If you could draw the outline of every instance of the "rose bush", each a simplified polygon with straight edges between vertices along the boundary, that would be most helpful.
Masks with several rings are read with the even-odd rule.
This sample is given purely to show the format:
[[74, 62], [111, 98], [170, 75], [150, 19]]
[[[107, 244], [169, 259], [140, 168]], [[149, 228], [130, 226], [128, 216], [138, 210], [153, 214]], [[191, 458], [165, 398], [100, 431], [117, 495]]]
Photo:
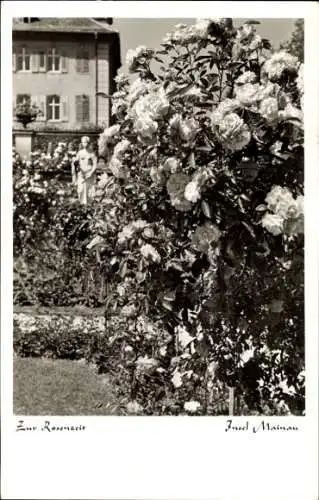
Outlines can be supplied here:
[[[252, 20], [235, 30], [230, 19], [197, 20], [194, 26], [177, 25], [175, 32], [164, 37], [161, 51], [140, 49], [129, 54], [130, 70], [138, 75], [131, 85], [124, 74], [117, 78], [118, 89], [113, 98], [113, 113], [117, 119], [116, 129], [108, 146], [109, 165], [112, 175], [101, 191], [100, 213], [95, 217], [102, 222], [107, 211], [109, 219], [100, 235], [113, 245], [113, 279], [118, 285], [112, 301], [112, 310], [127, 317], [127, 323], [118, 345], [119, 352], [129, 353], [121, 364], [131, 375], [131, 398], [145, 413], [176, 414], [185, 412], [199, 414], [214, 413], [214, 388], [234, 387], [249, 412], [280, 414], [284, 412], [299, 414], [304, 410], [304, 381], [303, 260], [303, 129], [301, 76], [302, 68], [296, 57], [283, 52], [272, 52], [269, 41], [259, 37]], [[157, 76], [151, 71], [154, 61], [162, 64]], [[142, 327], [138, 321], [141, 317], [146, 319]], [[110, 135], [107, 129], [101, 137]]]
[[33, 304], [64, 306], [79, 304], [98, 306], [102, 304], [106, 293], [105, 264], [97, 260], [97, 253], [87, 246], [95, 232], [95, 225], [92, 221], [93, 207], [83, 207], [78, 203], [77, 194], [69, 179], [65, 179], [65, 169], [70, 170], [70, 159], [72, 152], [67, 153], [65, 144], [60, 144], [52, 154], [31, 153], [30, 160], [22, 160], [17, 153], [13, 150], [13, 223], [14, 239], [13, 243], [14, 257], [14, 303], [18, 305]]

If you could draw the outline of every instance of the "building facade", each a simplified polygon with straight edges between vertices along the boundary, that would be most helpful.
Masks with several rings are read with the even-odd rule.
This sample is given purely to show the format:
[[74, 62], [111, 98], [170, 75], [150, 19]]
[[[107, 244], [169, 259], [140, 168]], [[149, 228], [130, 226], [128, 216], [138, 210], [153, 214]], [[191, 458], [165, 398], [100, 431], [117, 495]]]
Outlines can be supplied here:
[[[112, 94], [114, 90], [114, 78], [120, 65], [120, 42], [118, 33], [110, 27], [109, 20], [88, 18], [20, 18], [13, 21], [13, 110], [18, 104], [29, 102], [36, 105], [41, 112], [36, 121], [27, 126], [31, 130], [91, 130], [109, 125], [111, 120], [110, 100], [99, 94]], [[14, 118], [13, 126], [16, 130], [22, 127]]]

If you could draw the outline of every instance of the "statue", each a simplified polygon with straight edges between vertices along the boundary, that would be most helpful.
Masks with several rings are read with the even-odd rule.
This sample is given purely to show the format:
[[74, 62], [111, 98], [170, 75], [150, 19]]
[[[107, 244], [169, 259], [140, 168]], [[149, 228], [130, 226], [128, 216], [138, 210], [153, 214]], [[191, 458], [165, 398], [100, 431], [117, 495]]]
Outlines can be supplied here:
[[96, 176], [97, 160], [95, 154], [89, 150], [90, 138], [84, 135], [81, 139], [81, 146], [79, 151], [72, 162], [72, 183], [77, 186], [78, 197], [81, 204], [86, 205], [95, 198], [95, 193]]

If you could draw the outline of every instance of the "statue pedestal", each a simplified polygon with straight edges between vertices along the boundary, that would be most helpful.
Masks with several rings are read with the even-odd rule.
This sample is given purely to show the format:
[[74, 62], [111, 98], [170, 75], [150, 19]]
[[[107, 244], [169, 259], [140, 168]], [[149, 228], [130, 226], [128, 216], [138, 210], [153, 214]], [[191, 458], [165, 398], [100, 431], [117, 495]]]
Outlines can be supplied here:
[[21, 158], [28, 157], [30, 154], [32, 150], [32, 141], [33, 131], [21, 130], [14, 132], [15, 138], [15, 147], [16, 151], [20, 154]]

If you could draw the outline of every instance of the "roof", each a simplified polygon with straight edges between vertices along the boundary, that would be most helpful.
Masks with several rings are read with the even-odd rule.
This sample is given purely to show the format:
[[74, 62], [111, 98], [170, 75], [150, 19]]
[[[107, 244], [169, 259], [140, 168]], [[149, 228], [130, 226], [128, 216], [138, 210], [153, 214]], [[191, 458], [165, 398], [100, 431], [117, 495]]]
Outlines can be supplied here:
[[118, 32], [110, 27], [106, 22], [97, 21], [92, 18], [42, 18], [38, 21], [35, 21], [31, 23], [24, 23], [15, 18], [14, 17], [12, 29], [14, 33], [19, 31], [24, 32], [49, 32], [72, 33], [105, 33], [114, 34]]

